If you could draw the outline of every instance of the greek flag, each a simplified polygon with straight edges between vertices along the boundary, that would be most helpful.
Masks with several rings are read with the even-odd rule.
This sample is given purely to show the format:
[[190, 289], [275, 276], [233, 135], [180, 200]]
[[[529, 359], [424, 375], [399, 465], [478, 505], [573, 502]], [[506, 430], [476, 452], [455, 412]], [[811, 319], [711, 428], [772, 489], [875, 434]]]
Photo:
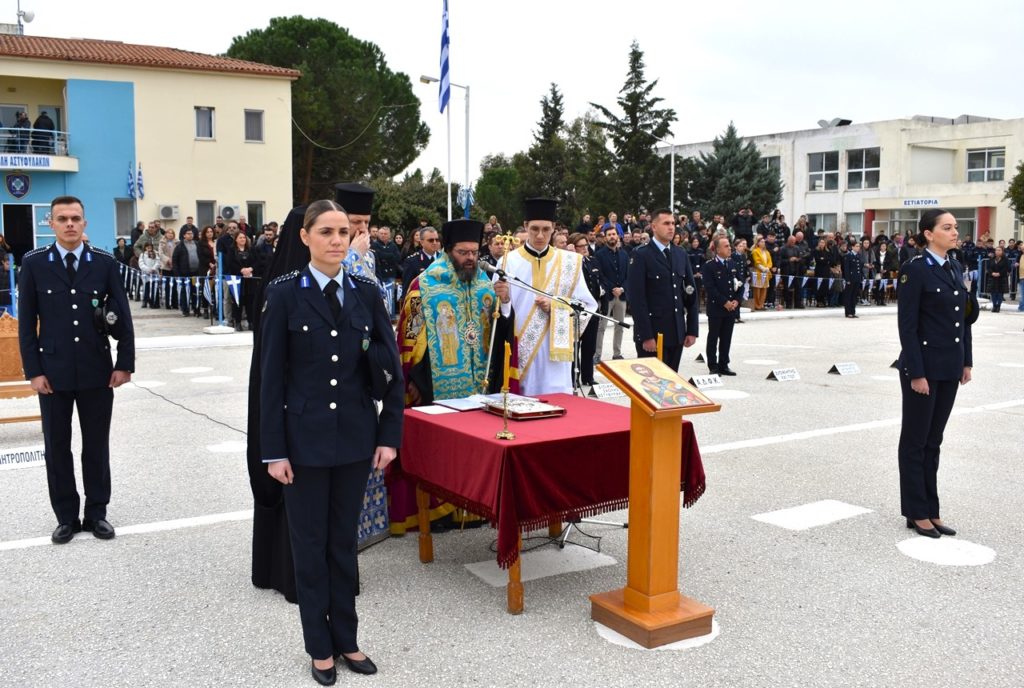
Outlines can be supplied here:
[[441, 38], [440, 61], [439, 104], [440, 113], [444, 113], [445, 109], [449, 105], [450, 94], [449, 59], [448, 4], [447, 0], [443, 0], [442, 34]]
[[128, 197], [132, 199], [136, 198], [135, 176], [132, 163], [130, 160], [129, 164], [128, 173], [127, 183], [128, 181]]
[[137, 199], [143, 199], [145, 194], [144, 188], [143, 177], [143, 173], [141, 163], [138, 164], [137, 180], [136, 184], [137, 190]]

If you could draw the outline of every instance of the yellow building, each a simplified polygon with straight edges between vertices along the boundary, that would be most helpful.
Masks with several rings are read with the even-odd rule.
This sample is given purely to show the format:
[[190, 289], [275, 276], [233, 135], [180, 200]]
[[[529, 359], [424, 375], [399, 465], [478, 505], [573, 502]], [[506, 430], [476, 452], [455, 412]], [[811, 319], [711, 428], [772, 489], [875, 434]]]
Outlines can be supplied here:
[[[161, 220], [165, 227], [178, 227], [191, 215], [198, 226], [213, 224], [216, 216], [247, 218], [252, 225], [283, 218], [291, 207], [291, 82], [301, 75], [295, 70], [174, 49], [97, 40], [65, 39], [0, 34], [0, 174], [5, 180], [0, 196], [3, 233], [17, 255], [53, 240], [46, 218], [51, 198], [65, 193], [80, 197], [86, 205], [90, 241], [95, 245], [112, 249], [117, 236], [128, 236], [136, 221]], [[32, 127], [20, 126], [18, 112], [25, 112]], [[48, 129], [43, 112], [53, 124]]]

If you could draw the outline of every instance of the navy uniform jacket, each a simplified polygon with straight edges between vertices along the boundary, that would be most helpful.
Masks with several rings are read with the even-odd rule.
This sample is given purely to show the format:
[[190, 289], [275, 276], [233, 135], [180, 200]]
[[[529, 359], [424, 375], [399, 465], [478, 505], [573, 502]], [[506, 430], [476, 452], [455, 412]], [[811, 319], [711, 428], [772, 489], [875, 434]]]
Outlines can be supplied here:
[[634, 340], [639, 343], [649, 339], [655, 339], [659, 332], [664, 335], [663, 343], [666, 347], [681, 346], [686, 336], [698, 336], [698, 304], [693, 273], [686, 252], [675, 245], [670, 246], [671, 264], [653, 241], [646, 245], [635, 248], [630, 256], [628, 267], [626, 292], [628, 296], [634, 321]]
[[740, 300], [742, 285], [737, 289], [734, 280], [738, 279], [735, 265], [729, 260], [721, 262], [716, 258], [705, 263], [701, 268], [703, 286], [706, 294], [706, 311], [709, 318], [716, 318], [735, 317], [735, 311], [729, 311], [725, 309], [725, 303], [732, 300]]
[[[621, 248], [616, 251], [603, 247], [598, 249], [594, 257], [594, 261], [599, 269], [601, 285], [604, 289], [606, 298], [610, 300], [612, 289], [616, 287], [627, 288], [627, 275], [629, 259], [629, 253]], [[621, 297], [625, 301], [628, 293], [624, 291]]]
[[433, 258], [427, 256], [422, 249], [416, 251], [408, 256], [402, 265], [402, 272], [403, 294], [407, 294], [409, 287], [413, 280], [429, 267], [432, 263], [440, 254], [436, 252]]
[[[55, 245], [32, 251], [24, 255], [19, 280], [19, 338], [21, 357], [26, 380], [44, 374], [55, 392], [108, 387], [113, 369], [134, 372], [135, 360], [134, 334], [129, 306], [115, 258], [109, 253], [93, 248], [86, 244], [76, 265], [76, 273], [73, 283]], [[99, 333], [94, 323], [94, 311], [109, 298], [111, 311], [116, 312], [119, 319], [116, 363], [112, 364], [109, 336]]]
[[864, 266], [861, 254], [849, 249], [843, 256], [842, 271], [843, 278], [847, 281], [858, 285], [862, 285], [864, 278]]
[[899, 336], [902, 349], [899, 359], [899, 369], [912, 379], [925, 378], [932, 380], [961, 380], [964, 367], [972, 367], [971, 321], [967, 317], [969, 297], [964, 284], [961, 266], [951, 261], [952, 271], [947, 273], [930, 254], [924, 253], [908, 261], [903, 267], [897, 291]]
[[[400, 447], [402, 434], [404, 386], [394, 332], [376, 283], [346, 274], [341, 322], [336, 325], [323, 293], [307, 269], [282, 276], [268, 285], [261, 323], [261, 452], [264, 459], [288, 458], [293, 464], [314, 467], [331, 467], [371, 459], [377, 446]], [[383, 407], [379, 417], [371, 393], [371, 363], [368, 350], [386, 353], [382, 357], [389, 384], [383, 395]]]

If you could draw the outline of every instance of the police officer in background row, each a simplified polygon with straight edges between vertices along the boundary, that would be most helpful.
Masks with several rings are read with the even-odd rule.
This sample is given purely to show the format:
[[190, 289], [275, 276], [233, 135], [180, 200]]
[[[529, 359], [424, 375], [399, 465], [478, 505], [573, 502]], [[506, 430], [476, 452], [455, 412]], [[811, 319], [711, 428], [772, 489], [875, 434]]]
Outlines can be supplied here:
[[973, 365], [971, 327], [978, 314], [977, 303], [964, 288], [962, 267], [947, 256], [959, 237], [954, 215], [943, 209], [936, 208], [925, 211], [919, 221], [918, 245], [924, 251], [903, 265], [897, 290], [898, 322], [901, 351], [898, 361], [902, 394], [902, 424], [898, 450], [902, 515], [906, 518], [906, 526], [921, 535], [933, 538], [957, 533], [941, 520], [937, 486], [937, 476], [941, 441], [959, 386], [971, 381]]
[[657, 334], [663, 334], [663, 362], [673, 370], [678, 371], [683, 349], [692, 346], [698, 337], [699, 307], [694, 278], [687, 252], [672, 243], [675, 227], [674, 216], [670, 210], [662, 209], [652, 213], [651, 228], [654, 236], [650, 242], [635, 249], [630, 256], [626, 284], [634, 321], [634, 339], [638, 357], [649, 357], [657, 355]]
[[[129, 306], [114, 256], [84, 243], [85, 222], [83, 202], [73, 196], [61, 196], [51, 201], [50, 226], [57, 239], [53, 245], [32, 251], [24, 255], [19, 282], [19, 343], [24, 372], [33, 390], [39, 394], [49, 495], [58, 524], [50, 539], [57, 544], [67, 543], [81, 530], [91, 531], [96, 538], [112, 539], [116, 531], [106, 519], [111, 489], [109, 458], [109, 439], [114, 389], [131, 380], [135, 362], [134, 334]], [[82, 435], [82, 469], [85, 497], [84, 520], [79, 520], [80, 497], [76, 486], [71, 448], [72, 414], [77, 405]], [[108, 333], [118, 339], [116, 363], [112, 363]]]
[[739, 297], [742, 286], [737, 277], [737, 271], [731, 259], [731, 249], [728, 237], [723, 235], [713, 237], [712, 246], [715, 255], [702, 266], [702, 281], [706, 296], [706, 309], [708, 320], [708, 330], [706, 350], [706, 358], [710, 373], [731, 376], [736, 374], [729, 366], [732, 333], [736, 319], [735, 313], [740, 307]]
[[[349, 241], [349, 217], [335, 201], [321, 200], [307, 206], [299, 236], [309, 248], [310, 260], [305, 268], [280, 277], [268, 285], [261, 324], [260, 452], [271, 476], [282, 483], [294, 563], [296, 588], [306, 652], [311, 656], [313, 679], [326, 686], [336, 681], [335, 661], [341, 657], [350, 670], [364, 675], [377, 672], [374, 663], [358, 648], [355, 600], [357, 585], [357, 522], [371, 468], [382, 469], [395, 458], [402, 432], [404, 387], [394, 332], [376, 283], [370, 276], [355, 276], [340, 268]], [[379, 418], [374, 399], [384, 402]]]
[[843, 302], [846, 318], [859, 318], [856, 314], [856, 308], [863, 285], [864, 277], [864, 266], [860, 243], [854, 242], [843, 255], [842, 270], [842, 276], [845, 282], [843, 293]]

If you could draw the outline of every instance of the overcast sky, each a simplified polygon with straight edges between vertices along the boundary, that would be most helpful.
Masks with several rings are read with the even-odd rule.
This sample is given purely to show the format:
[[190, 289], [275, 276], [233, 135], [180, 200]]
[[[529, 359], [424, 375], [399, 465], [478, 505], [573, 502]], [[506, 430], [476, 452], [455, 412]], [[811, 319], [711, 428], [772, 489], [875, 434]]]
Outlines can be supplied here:
[[[630, 41], [637, 39], [645, 55], [647, 78], [660, 80], [654, 92], [679, 114], [673, 133], [678, 144], [711, 140], [733, 120], [742, 136], [814, 128], [818, 120], [841, 116], [860, 123], [923, 114], [951, 117], [966, 113], [1005, 119], [1024, 116], [1021, 69], [1024, 64], [1024, 4], [1018, 0], [935, 1], [895, 0], [838, 3], [804, 0], [780, 2], [675, 2], [663, 0], [450, 0], [451, 81], [471, 86], [470, 179], [477, 177], [479, 161], [486, 154], [515, 152], [527, 148], [540, 113], [539, 100], [554, 81], [564, 93], [567, 121], [586, 112], [590, 101], [612, 106], [625, 78]], [[263, 1], [20, 0], [37, 15], [26, 31], [27, 35], [94, 38], [166, 46], [214, 54], [225, 52], [233, 37], [267, 25], [271, 17], [292, 14], [328, 18], [381, 48], [391, 69], [409, 75], [423, 104], [421, 113], [431, 130], [430, 145], [412, 167], [446, 169], [445, 119], [437, 110], [437, 84], [420, 84], [419, 75], [438, 76], [442, 0], [293, 0], [287, 3]], [[452, 88], [452, 179], [464, 180], [465, 103], [462, 89]], [[0, 0], [0, 22], [15, 22], [16, 0]]]

